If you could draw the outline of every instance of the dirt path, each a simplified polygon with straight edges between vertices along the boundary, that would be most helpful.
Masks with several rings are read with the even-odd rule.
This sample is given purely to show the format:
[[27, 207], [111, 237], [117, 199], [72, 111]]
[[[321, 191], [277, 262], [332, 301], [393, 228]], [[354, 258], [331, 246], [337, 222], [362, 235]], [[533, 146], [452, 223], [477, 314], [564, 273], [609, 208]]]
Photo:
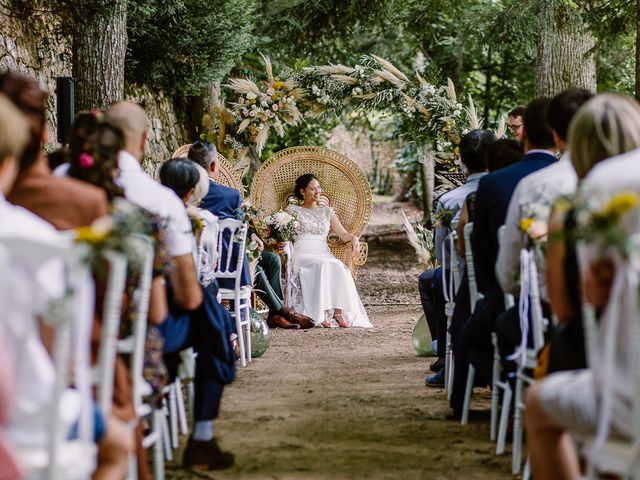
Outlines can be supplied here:
[[420, 313], [416, 279], [421, 271], [410, 248], [401, 240], [390, 242], [371, 241], [369, 261], [358, 276], [358, 288], [375, 328], [371, 331], [356, 329], [316, 329], [304, 331], [272, 330], [271, 346], [267, 353], [248, 367], [239, 369], [237, 382], [225, 390], [222, 413], [215, 427], [222, 447], [236, 453], [236, 466], [230, 470], [194, 477], [177, 470], [168, 471], [170, 478], [261, 479], [483, 479], [509, 479], [509, 457], [494, 457], [494, 445], [488, 439], [488, 391], [476, 391], [472, 405], [475, 411], [470, 424], [465, 427], [445, 418], [449, 413], [443, 390], [426, 388], [423, 383], [429, 359], [415, 357], [411, 344], [413, 321]]

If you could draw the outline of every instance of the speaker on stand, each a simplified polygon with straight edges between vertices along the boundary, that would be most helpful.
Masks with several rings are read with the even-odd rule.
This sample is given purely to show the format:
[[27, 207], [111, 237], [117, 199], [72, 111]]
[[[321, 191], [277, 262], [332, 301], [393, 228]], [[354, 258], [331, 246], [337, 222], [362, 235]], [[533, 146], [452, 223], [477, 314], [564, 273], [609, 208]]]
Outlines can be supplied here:
[[75, 115], [74, 100], [75, 102], [75, 92], [74, 79], [71, 77], [56, 77], [56, 100], [57, 122], [57, 138], [58, 142], [64, 145], [69, 144], [71, 137], [73, 123]]

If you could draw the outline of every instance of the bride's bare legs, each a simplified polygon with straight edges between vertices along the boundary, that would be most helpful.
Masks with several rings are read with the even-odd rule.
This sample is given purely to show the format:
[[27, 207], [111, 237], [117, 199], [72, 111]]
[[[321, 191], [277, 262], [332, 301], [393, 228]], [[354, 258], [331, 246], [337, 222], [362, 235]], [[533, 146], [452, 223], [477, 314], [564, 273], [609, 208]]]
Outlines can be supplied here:
[[339, 326], [343, 328], [347, 328], [350, 326], [348, 322], [343, 318], [341, 309], [334, 309], [333, 317], [337, 322]]

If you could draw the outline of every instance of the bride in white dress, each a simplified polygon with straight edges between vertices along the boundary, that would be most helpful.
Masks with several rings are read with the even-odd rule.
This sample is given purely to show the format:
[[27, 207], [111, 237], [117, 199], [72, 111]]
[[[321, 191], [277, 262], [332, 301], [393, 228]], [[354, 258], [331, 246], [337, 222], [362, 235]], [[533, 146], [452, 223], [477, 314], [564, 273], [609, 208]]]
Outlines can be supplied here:
[[370, 328], [372, 327], [357, 291], [350, 270], [344, 263], [333, 256], [327, 245], [327, 238], [330, 231], [346, 242], [351, 242], [352, 254], [359, 252], [359, 239], [345, 230], [333, 209], [327, 206], [318, 205], [321, 193], [320, 183], [313, 174], [304, 174], [296, 180], [294, 195], [303, 203], [299, 205], [290, 205], [286, 211], [299, 215], [300, 229], [293, 247], [292, 264], [292, 273], [289, 286], [292, 300], [292, 308], [312, 318], [316, 326], [331, 328], [333, 319], [341, 327], [346, 328], [350, 326]]

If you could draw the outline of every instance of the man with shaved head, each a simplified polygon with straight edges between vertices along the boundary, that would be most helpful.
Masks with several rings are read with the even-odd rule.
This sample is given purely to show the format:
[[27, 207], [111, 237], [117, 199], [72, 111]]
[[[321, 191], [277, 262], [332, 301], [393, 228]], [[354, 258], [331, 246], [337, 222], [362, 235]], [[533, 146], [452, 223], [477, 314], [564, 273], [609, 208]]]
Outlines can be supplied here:
[[[234, 455], [221, 451], [213, 434], [213, 421], [217, 416], [224, 386], [231, 378], [222, 378], [214, 365], [219, 365], [220, 356], [215, 350], [214, 340], [221, 336], [215, 322], [195, 312], [203, 312], [211, 295], [203, 290], [198, 280], [193, 255], [195, 244], [191, 224], [182, 201], [173, 191], [155, 181], [147, 174], [142, 171], [141, 162], [147, 137], [147, 121], [144, 109], [138, 105], [130, 102], [122, 101], [113, 105], [107, 112], [107, 118], [122, 130], [125, 138], [125, 145], [119, 156], [119, 172], [117, 183], [123, 188], [126, 198], [133, 203], [159, 216], [164, 220], [165, 236], [173, 267], [170, 271], [168, 292], [171, 308], [171, 314], [160, 328], [165, 337], [165, 357], [168, 367], [177, 367], [176, 359], [180, 350], [192, 347], [198, 352], [196, 363], [194, 413], [195, 422], [192, 434], [184, 453], [183, 466], [188, 469], [199, 470], [223, 469], [234, 465]], [[227, 312], [218, 305], [226, 318], [220, 321], [230, 321]]]

